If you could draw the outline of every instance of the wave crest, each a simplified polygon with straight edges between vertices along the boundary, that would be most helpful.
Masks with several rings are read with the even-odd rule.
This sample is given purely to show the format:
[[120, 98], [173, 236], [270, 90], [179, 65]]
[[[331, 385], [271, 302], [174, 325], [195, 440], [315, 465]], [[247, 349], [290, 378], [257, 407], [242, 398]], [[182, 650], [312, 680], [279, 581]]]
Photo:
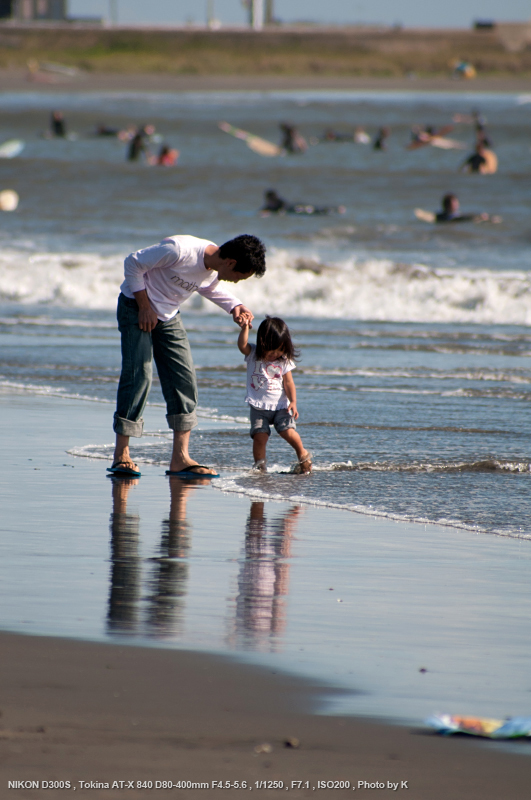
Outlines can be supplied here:
[[[332, 263], [326, 262], [319, 254], [288, 249], [272, 249], [268, 259], [267, 273], [262, 279], [243, 282], [238, 286], [238, 294], [257, 314], [274, 313], [279, 315], [400, 322], [417, 322], [531, 325], [531, 275], [523, 271], [506, 272], [489, 269], [455, 268], [435, 268], [383, 259], [360, 259], [354, 255]], [[0, 300], [27, 304], [45, 304], [64, 307], [113, 310], [123, 276], [123, 253], [113, 256], [85, 253], [59, 253], [4, 249], [0, 256]], [[193, 310], [216, 312], [215, 306], [196, 295], [193, 300]]]

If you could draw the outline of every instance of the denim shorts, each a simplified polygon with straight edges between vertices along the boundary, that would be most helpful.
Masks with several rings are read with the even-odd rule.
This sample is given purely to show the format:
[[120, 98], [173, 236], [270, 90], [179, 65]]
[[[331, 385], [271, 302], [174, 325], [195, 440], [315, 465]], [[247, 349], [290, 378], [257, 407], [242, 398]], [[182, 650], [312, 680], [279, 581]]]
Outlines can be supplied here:
[[256, 433], [265, 433], [269, 436], [271, 432], [270, 425], [273, 425], [279, 434], [289, 429], [296, 429], [296, 425], [294, 419], [287, 409], [278, 409], [274, 410], [260, 409], [250, 405], [250, 416], [251, 426], [250, 435], [252, 439]]

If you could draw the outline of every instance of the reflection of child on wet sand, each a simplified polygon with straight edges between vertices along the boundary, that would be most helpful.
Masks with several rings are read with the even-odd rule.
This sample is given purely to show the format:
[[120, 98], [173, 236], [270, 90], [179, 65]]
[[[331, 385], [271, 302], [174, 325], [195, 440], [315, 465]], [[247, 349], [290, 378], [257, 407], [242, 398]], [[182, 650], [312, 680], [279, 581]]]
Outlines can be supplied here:
[[293, 473], [310, 473], [312, 465], [311, 455], [304, 447], [296, 428], [295, 421], [299, 415], [296, 402], [296, 389], [291, 372], [295, 367], [294, 359], [297, 354], [287, 326], [282, 319], [267, 317], [259, 326], [256, 346], [248, 343], [249, 325], [243, 325], [238, 338], [238, 349], [244, 354], [247, 365], [247, 390], [246, 401], [250, 406], [251, 430], [250, 434], [253, 441], [253, 453], [256, 469], [266, 471], [266, 449], [270, 431], [270, 424], [273, 424], [279, 435], [294, 448], [298, 460]]

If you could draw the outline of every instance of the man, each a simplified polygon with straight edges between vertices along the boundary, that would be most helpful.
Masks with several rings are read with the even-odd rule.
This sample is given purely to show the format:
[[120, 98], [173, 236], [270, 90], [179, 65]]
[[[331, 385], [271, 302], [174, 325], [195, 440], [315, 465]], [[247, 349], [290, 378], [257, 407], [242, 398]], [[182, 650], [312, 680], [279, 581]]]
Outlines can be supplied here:
[[265, 247], [257, 237], [243, 234], [219, 247], [210, 241], [184, 235], [168, 237], [159, 244], [133, 253], [126, 258], [124, 264], [125, 279], [121, 287], [117, 314], [122, 343], [122, 369], [118, 391], [114, 427], [116, 443], [112, 467], [107, 470], [113, 474], [136, 476], [140, 474], [129, 453], [129, 436], [140, 437], [144, 428], [142, 416], [151, 384], [153, 356], [156, 363], [162, 390], [167, 406], [167, 422], [174, 433], [173, 450], [169, 473], [189, 477], [214, 477], [216, 472], [193, 461], [188, 452], [190, 432], [196, 425], [197, 386], [189, 344], [179, 313], [180, 305], [195, 291], [230, 313], [237, 324], [253, 321], [253, 314], [237, 298], [219, 285], [220, 281], [235, 283], [255, 275], [260, 278], [265, 272]]

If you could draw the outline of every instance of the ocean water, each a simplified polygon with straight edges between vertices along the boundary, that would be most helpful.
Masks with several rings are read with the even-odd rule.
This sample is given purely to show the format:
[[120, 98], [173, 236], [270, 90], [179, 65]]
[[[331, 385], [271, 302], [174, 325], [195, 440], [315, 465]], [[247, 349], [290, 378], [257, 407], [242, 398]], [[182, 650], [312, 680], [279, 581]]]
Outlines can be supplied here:
[[[201, 428], [194, 435], [194, 455], [222, 470], [216, 488], [251, 496], [338, 507], [399, 520], [440, 523], [487, 534], [530, 538], [531, 427], [529, 409], [531, 391], [530, 124], [531, 106], [511, 94], [333, 93], [233, 93], [174, 95], [0, 94], [3, 139], [23, 138], [27, 145], [19, 158], [0, 161], [0, 188], [16, 189], [21, 199], [17, 212], [0, 216], [0, 391], [109, 404], [110, 421], [121, 364], [114, 312], [124, 257], [135, 248], [155, 243], [167, 234], [190, 233], [220, 242], [245, 231], [263, 237], [269, 252], [267, 276], [238, 286], [238, 293], [259, 319], [267, 313], [284, 316], [302, 353], [295, 375], [302, 439], [315, 458], [311, 477], [283, 476], [292, 459], [289, 447], [275, 435], [270, 438], [268, 475], [254, 475], [244, 395], [245, 371], [236, 345], [237, 329], [228, 316], [196, 297], [182, 309], [198, 372]], [[457, 171], [468, 151], [406, 150], [411, 124], [443, 125], [474, 108], [484, 113], [500, 166], [495, 176], [470, 176]], [[387, 153], [351, 143], [315, 144], [303, 155], [265, 160], [217, 129], [220, 118], [278, 142], [278, 122], [292, 121], [308, 139], [330, 127], [345, 131], [362, 124], [372, 136], [381, 124], [392, 127]], [[92, 135], [96, 123], [119, 126], [153, 123], [164, 140], [181, 151], [178, 167], [170, 170], [126, 162], [124, 144]], [[436, 211], [443, 193], [456, 192], [464, 211], [485, 211], [502, 216], [500, 224], [426, 225], [413, 216], [415, 206]], [[259, 216], [263, 192], [271, 187], [292, 201], [346, 206], [346, 214], [321, 217]], [[162, 428], [134, 443], [133, 455], [141, 463], [167, 464], [170, 450], [170, 435]], [[61, 108], [76, 138], [67, 141], [42, 138], [51, 108]], [[110, 423], [108, 440], [75, 448], [76, 455], [109, 459]], [[457, 124], [451, 136], [472, 146], [473, 134], [470, 125]], [[149, 402], [163, 405], [157, 380]]]

